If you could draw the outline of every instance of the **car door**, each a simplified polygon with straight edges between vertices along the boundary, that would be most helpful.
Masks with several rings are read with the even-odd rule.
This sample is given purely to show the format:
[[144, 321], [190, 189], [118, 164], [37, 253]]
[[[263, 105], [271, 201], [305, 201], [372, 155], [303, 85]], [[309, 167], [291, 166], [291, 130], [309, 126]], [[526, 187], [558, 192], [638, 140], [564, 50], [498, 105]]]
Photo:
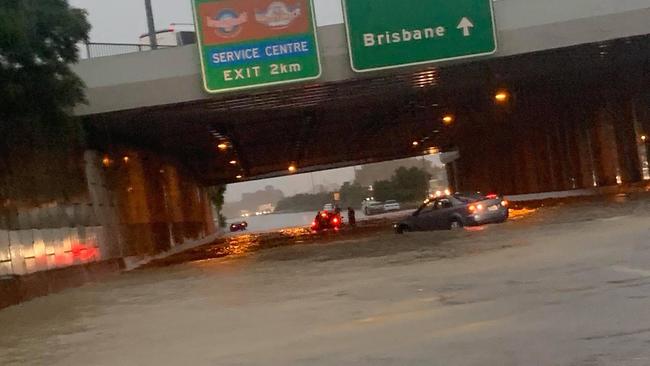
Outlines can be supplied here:
[[443, 199], [438, 198], [434, 202], [433, 200], [432, 209], [428, 214], [424, 221], [425, 221], [425, 230], [435, 230], [446, 229], [448, 224], [449, 208], [447, 207], [448, 201]]
[[443, 229], [448, 229], [454, 213], [455, 209], [454, 205], [450, 199], [444, 197], [436, 199], [435, 206], [435, 211], [436, 213], [432, 224], [434, 229], [442, 230]]
[[426, 230], [431, 230], [433, 226], [433, 222], [435, 219], [435, 201], [432, 201], [421, 207], [418, 213], [414, 218], [415, 227], [413, 229], [421, 231]]

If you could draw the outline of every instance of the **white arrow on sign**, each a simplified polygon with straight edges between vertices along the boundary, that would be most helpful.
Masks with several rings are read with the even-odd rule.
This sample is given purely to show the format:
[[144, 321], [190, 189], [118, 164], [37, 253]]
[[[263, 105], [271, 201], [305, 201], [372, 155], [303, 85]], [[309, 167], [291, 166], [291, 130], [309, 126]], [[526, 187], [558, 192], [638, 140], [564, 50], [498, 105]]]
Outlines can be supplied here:
[[474, 25], [467, 17], [463, 17], [457, 27], [457, 29], [462, 29], [463, 33], [463, 36], [467, 37], [471, 35], [470, 29], [474, 27]]

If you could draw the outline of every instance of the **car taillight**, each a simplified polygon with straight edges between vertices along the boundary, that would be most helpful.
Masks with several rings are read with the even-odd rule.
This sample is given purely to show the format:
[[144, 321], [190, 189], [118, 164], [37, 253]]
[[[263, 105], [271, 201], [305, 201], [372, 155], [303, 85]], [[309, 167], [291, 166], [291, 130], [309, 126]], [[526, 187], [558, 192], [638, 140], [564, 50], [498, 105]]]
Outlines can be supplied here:
[[334, 224], [338, 224], [339, 223], [339, 219], [335, 217], [335, 218], [332, 219], [332, 223]]
[[498, 195], [496, 194], [489, 194], [485, 197], [488, 199], [497, 199], [498, 197]]
[[313, 221], [311, 225], [312, 228], [314, 228], [318, 226], [317, 222], [315, 221]]
[[468, 208], [468, 209], [470, 213], [474, 213], [480, 211], [481, 211], [485, 208], [484, 207], [482, 204], [478, 204], [476, 205], [470, 205]]

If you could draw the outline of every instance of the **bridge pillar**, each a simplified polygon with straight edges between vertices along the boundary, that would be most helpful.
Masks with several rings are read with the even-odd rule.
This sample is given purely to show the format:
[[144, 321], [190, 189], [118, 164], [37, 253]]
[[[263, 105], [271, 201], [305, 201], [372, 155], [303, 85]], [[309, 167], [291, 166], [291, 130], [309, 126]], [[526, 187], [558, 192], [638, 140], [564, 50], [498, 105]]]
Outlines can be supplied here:
[[455, 161], [445, 164], [445, 167], [447, 178], [449, 190], [453, 192], [457, 192], [459, 191], [459, 187], [458, 172], [457, 163]]
[[615, 136], [614, 127], [608, 111], [602, 106], [599, 106], [592, 115], [592, 124], [590, 128], [592, 147], [592, 151], [595, 169], [596, 182], [598, 186], [609, 186], [617, 184], [618, 166], [618, 160], [617, 147], [615, 141]]
[[634, 104], [632, 99], [628, 97], [624, 99], [617, 99], [612, 102], [610, 108], [615, 140], [617, 147], [619, 174], [623, 183], [634, 183], [642, 180], [642, 176], [641, 167], [638, 150], [638, 140], [635, 127]]
[[[640, 161], [642, 172], [645, 171], [644, 179], [650, 179], [650, 132], [650, 91], [647, 94], [641, 95], [636, 99], [633, 106], [634, 108], [634, 116], [637, 126], [638, 133], [637, 134], [638, 138]], [[642, 136], [645, 136], [645, 140], [643, 140]]]
[[184, 169], [180, 162], [145, 151], [133, 149], [119, 149], [106, 154], [93, 150], [74, 149], [58, 151], [58, 155], [29, 146], [25, 151], [19, 146], [22, 159], [13, 159], [7, 156], [0, 157], [0, 165], [11, 167], [0, 174], [0, 277], [6, 276], [15, 280], [16, 286], [0, 297], [0, 308], [86, 282], [100, 280], [121, 270], [126, 256], [140, 257], [153, 255], [190, 240], [204, 238], [215, 232], [210, 206], [205, 190]]
[[108, 184], [116, 199], [120, 221], [121, 232], [125, 239], [125, 256], [152, 254], [163, 252], [188, 240], [195, 240], [213, 233], [215, 229], [211, 215], [210, 204], [205, 191], [183, 168], [181, 164], [170, 158], [162, 158], [150, 152], [131, 149], [119, 149], [110, 155], [111, 164], [107, 168]]

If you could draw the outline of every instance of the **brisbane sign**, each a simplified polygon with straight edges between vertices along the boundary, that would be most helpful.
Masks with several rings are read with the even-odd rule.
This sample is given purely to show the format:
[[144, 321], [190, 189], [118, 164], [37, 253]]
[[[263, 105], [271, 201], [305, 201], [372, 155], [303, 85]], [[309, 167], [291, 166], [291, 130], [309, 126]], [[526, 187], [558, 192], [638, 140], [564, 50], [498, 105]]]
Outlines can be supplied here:
[[492, 0], [402, 0], [396, 1], [374, 0], [343, 0], [346, 27], [352, 67], [356, 72], [364, 72], [488, 55], [495, 53], [497, 48]]

